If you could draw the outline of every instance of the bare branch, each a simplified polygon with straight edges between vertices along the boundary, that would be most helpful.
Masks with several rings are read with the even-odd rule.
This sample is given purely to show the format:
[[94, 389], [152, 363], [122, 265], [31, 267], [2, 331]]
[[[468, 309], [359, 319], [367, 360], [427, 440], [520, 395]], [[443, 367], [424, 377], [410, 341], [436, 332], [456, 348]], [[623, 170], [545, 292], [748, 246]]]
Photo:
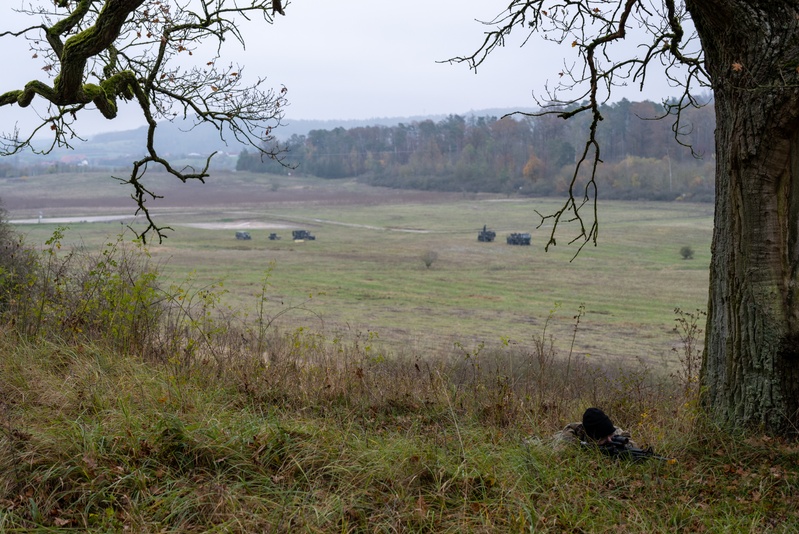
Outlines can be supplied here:
[[[115, 119], [120, 102], [136, 100], [147, 125], [146, 156], [133, 164], [130, 176], [122, 181], [133, 187], [132, 197], [149, 223], [143, 234], [154, 232], [161, 241], [165, 236], [151, 216], [146, 201], [159, 198], [143, 184], [143, 176], [153, 163], [182, 181], [207, 179], [212, 153], [208, 156], [202, 169], [176, 169], [156, 151], [155, 139], [159, 119], [171, 120], [180, 115], [196, 124], [210, 124], [216, 128], [222, 140], [228, 136], [280, 161], [281, 151], [272, 141], [271, 131], [282, 121], [287, 89], [262, 90], [263, 78], [248, 83], [240, 66], [216, 67], [224, 44], [231, 40], [245, 46], [240, 29], [243, 21], [259, 17], [267, 24], [272, 24], [274, 13], [285, 14], [283, 3], [272, 0], [250, 0], [243, 6], [235, 0], [210, 0], [169, 2], [157, 0], [32, 0], [21, 12], [42, 22], [22, 29], [1, 31], [0, 37], [28, 39], [35, 57], [44, 61], [43, 70], [53, 81], [31, 80], [22, 87], [0, 94], [0, 107], [12, 105], [28, 107], [37, 97], [46, 104], [46, 112], [25, 135], [16, 126], [11, 133], [0, 135], [0, 154], [13, 154], [25, 149], [46, 153], [57, 147], [69, 147], [79, 137], [74, 128], [78, 116], [96, 108], [106, 119]], [[34, 136], [49, 130], [53, 138], [46, 148], [33, 147]], [[193, 56], [199, 49], [207, 50], [209, 44], [216, 49], [215, 55], [202, 66], [202, 60]]]
[[[504, 46], [514, 30], [524, 30], [522, 47], [535, 35], [552, 42], [571, 45], [581, 58], [580, 66], [564, 66], [554, 88], [545, 87], [546, 99], [535, 98], [541, 112], [520, 114], [534, 116], [550, 114], [566, 119], [588, 112], [591, 118], [584, 147], [575, 165], [568, 191], [568, 197], [561, 208], [550, 214], [540, 214], [540, 227], [547, 223], [552, 223], [550, 237], [545, 248], [555, 244], [558, 227], [564, 222], [576, 229], [570, 243], [580, 243], [577, 253], [589, 242], [596, 244], [599, 230], [597, 204], [598, 188], [596, 182], [597, 170], [602, 161], [596, 133], [602, 118], [599, 107], [610, 99], [615, 87], [634, 81], [643, 89], [649, 67], [657, 60], [665, 70], [667, 79], [685, 90], [680, 98], [665, 105], [666, 115], [674, 118], [673, 132], [682, 144], [681, 110], [698, 104], [690, 92], [691, 87], [705, 84], [708, 77], [703, 68], [702, 50], [693, 34], [687, 38], [683, 25], [686, 16], [684, 7], [675, 0], [665, 0], [661, 3], [653, 0], [562, 0], [553, 2], [541, 0], [512, 0], [508, 8], [492, 20], [482, 23], [492, 28], [486, 33], [483, 42], [472, 55], [452, 58], [448, 62], [463, 62], [476, 71], [491, 53]], [[629, 54], [629, 46], [623, 49], [618, 44], [631, 40], [630, 33], [634, 30], [638, 53]], [[584, 218], [584, 209], [589, 204], [593, 207], [589, 216]], [[588, 174], [588, 180], [581, 186], [581, 176]], [[648, 42], [641, 42], [641, 35], [650, 37]]]

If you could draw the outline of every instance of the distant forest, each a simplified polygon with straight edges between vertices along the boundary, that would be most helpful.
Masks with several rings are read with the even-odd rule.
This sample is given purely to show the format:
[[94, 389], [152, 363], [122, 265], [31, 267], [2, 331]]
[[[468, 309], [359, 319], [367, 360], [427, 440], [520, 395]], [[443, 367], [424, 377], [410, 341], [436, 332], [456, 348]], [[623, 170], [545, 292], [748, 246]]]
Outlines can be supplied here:
[[[584, 114], [567, 120], [554, 116], [466, 117], [451, 115], [439, 121], [423, 120], [392, 126], [370, 126], [310, 130], [307, 135], [294, 135], [282, 144], [288, 151], [284, 160], [293, 170], [251, 152], [240, 152], [237, 170], [276, 173], [292, 172], [332, 179], [354, 177], [363, 182], [386, 187], [445, 191], [486, 192], [543, 196], [566, 193], [577, 160], [585, 148], [589, 117]], [[712, 104], [683, 111], [676, 142], [673, 115], [655, 121], [667, 113], [663, 105], [648, 101], [638, 102], [622, 101], [601, 107], [603, 118], [598, 129], [602, 163], [597, 174], [602, 198], [710, 201], [714, 191], [714, 137], [715, 120]], [[588, 176], [580, 176], [583, 183]]]

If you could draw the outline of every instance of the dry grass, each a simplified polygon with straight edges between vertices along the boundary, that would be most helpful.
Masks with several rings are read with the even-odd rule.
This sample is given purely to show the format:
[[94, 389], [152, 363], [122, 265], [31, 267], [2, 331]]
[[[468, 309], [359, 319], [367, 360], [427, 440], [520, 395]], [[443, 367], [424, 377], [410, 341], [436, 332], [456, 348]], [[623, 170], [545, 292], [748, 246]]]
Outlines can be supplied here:
[[[111, 245], [98, 257], [46, 253], [41, 276], [58, 275], [66, 293], [40, 290], [56, 284], [37, 280], [29, 296], [35, 301], [3, 314], [0, 354], [0, 531], [297, 532], [433, 531], [438, 532], [601, 532], [623, 530], [631, 532], [793, 532], [799, 525], [794, 511], [799, 500], [799, 447], [765, 437], [724, 434], [699, 416], [689, 372], [663, 376], [643, 362], [610, 366], [558, 351], [547, 317], [532, 335], [532, 350], [508, 343], [496, 348], [458, 343], [448, 352], [428, 353], [388, 351], [373, 332], [330, 338], [312, 329], [281, 330], [263, 307], [251, 323], [220, 305], [218, 287], [158, 286], [145, 255], [137, 261], [129, 248]], [[624, 463], [581, 448], [557, 447], [550, 436], [589, 406], [600, 406], [642, 443], [675, 460]], [[695, 344], [696, 330], [683, 329], [685, 355]], [[147, 324], [147, 335], [130, 341], [141, 324]], [[107, 286], [122, 273], [130, 283]], [[575, 336], [581, 327], [581, 312], [571, 325]]]
[[[158, 262], [120, 240], [80, 250], [54, 236], [41, 257], [34, 283], [6, 285], [0, 338], [0, 532], [60, 531], [203, 532], [795, 532], [799, 527], [799, 447], [757, 434], [737, 435], [718, 430], [697, 411], [694, 367], [698, 334], [690, 315], [678, 314], [676, 371], [665, 372], [648, 358], [604, 361], [578, 345], [598, 339], [602, 314], [570, 301], [514, 325], [514, 335], [489, 344], [478, 336], [450, 337], [446, 348], [418, 350], [411, 341], [400, 346], [373, 329], [313, 328], [323, 324], [315, 296], [274, 298], [286, 277], [265, 261], [249, 282], [249, 315], [226, 305], [226, 289], [198, 274], [180, 279], [158, 274]], [[641, 444], [649, 444], [676, 462], [625, 463], [578, 448], [555, 448], [550, 436], [591, 406], [601, 406]], [[452, 244], [429, 271], [412, 255], [419, 276], [443, 272], [453, 275], [425, 284], [420, 277], [402, 283], [431, 292], [465, 274], [470, 245]], [[526, 299], [513, 300], [511, 288], [492, 304], [498, 288], [476, 289], [492, 267], [470, 278], [475, 290], [442, 287], [432, 302], [475, 300], [519, 312]], [[624, 241], [611, 255], [634, 249], [642, 259], [630, 267], [626, 286], [646, 285], [637, 272], [671, 273], [670, 256], [644, 242]], [[198, 233], [174, 247], [211, 254], [231, 251], [227, 237]], [[566, 286], [573, 286], [591, 271], [598, 280], [611, 280], [612, 257], [596, 256], [581, 275], [559, 267]], [[638, 304], [634, 293], [603, 305], [621, 331], [620, 309], [634, 305], [633, 314], [647, 316], [651, 302]], [[346, 254], [363, 262], [363, 252], [341, 234], [337, 243], [318, 247], [317, 255]], [[548, 280], [544, 261], [528, 272], [501, 247], [507, 270], [492, 283], [523, 271]], [[369, 283], [353, 294], [385, 295], [390, 286]], [[316, 258], [309, 256], [295, 264], [306, 281]], [[310, 280], [320, 284], [353, 266], [345, 261], [339, 270]], [[613, 234], [643, 223], [621, 218]], [[411, 239], [386, 253], [420, 249]], [[675, 280], [689, 280], [695, 268], [681, 266]], [[282, 258], [303, 255], [290, 244]], [[671, 303], [665, 326], [675, 323]], [[357, 276], [341, 284], [353, 291]], [[264, 258], [252, 249], [248, 262]], [[650, 229], [655, 234], [665, 231], [659, 222]], [[630, 331], [641, 333], [640, 323], [630, 323]], [[386, 270], [395, 280], [400, 267]], [[431, 302], [430, 311], [447, 309]]]
[[[546, 353], [474, 352], [422, 358], [414, 355], [376, 357], [370, 339], [328, 342], [311, 332], [272, 333], [268, 340], [270, 359], [243, 350], [222, 365], [202, 355], [158, 361], [126, 356], [90, 344], [26, 343], [8, 330], [1, 343], [2, 439], [0, 443], [0, 531], [67, 528], [95, 532], [126, 530], [138, 532], [455, 531], [630, 532], [789, 532], [795, 530], [799, 455], [796, 446], [762, 438], [742, 439], [723, 434], [698, 420], [673, 382], [641, 368], [606, 369], [581, 363], [572, 367], [567, 381], [563, 362]], [[555, 449], [548, 437], [590, 405], [602, 405], [617, 422], [676, 461], [627, 464], [577, 449]]]

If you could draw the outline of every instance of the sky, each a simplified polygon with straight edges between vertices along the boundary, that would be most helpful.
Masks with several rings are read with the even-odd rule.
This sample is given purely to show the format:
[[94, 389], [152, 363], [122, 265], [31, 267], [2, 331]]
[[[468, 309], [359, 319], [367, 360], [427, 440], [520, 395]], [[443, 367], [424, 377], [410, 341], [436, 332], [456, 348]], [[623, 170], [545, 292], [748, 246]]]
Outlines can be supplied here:
[[[576, 49], [566, 44], [558, 46], [535, 39], [521, 48], [521, 32], [504, 47], [496, 51], [476, 73], [465, 64], [440, 63], [452, 57], [472, 54], [479, 46], [487, 28], [478, 21], [491, 19], [508, 6], [506, 0], [293, 0], [285, 8], [286, 16], [276, 15], [273, 25], [249, 23], [241, 27], [246, 43], [246, 50], [231, 41], [222, 59], [243, 65], [245, 75], [266, 77], [267, 87], [288, 87], [289, 106], [286, 110], [286, 120], [297, 119], [334, 120], [457, 114], [495, 108], [535, 108], [534, 93], [541, 95], [548, 80], [555, 81], [561, 68], [578, 60]], [[97, 111], [81, 120], [82, 133], [121, 130], [141, 125], [135, 105], [130, 105], [112, 122], [102, 119]], [[8, 65], [0, 81], [0, 92], [21, 86], [32, 77], [46, 79], [40, 71], [41, 65], [17, 60]], [[665, 82], [654, 80], [643, 94], [634, 86], [616, 92], [618, 98], [660, 100], [676, 93]], [[6, 51], [13, 45], [18, 51], [16, 58], [29, 58], [30, 53], [22, 40], [0, 39]], [[0, 118], [17, 120], [19, 110], [12, 111], [0, 107]], [[10, 13], [2, 25], [24, 23]]]

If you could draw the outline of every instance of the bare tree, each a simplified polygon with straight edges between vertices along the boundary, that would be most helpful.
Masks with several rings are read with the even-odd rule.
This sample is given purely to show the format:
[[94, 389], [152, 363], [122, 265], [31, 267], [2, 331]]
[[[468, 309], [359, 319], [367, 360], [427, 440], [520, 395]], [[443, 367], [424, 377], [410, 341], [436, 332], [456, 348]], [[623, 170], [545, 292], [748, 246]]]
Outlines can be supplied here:
[[[78, 117], [90, 112], [98, 112], [111, 121], [116, 117], [120, 102], [131, 101], [137, 103], [147, 124], [146, 155], [133, 163], [130, 175], [120, 180], [134, 187], [132, 196], [148, 222], [143, 237], [152, 231], [163, 240], [165, 227], [159, 227], [151, 217], [146, 201], [160, 197], [148, 188], [143, 179], [149, 166], [156, 165], [182, 181], [206, 179], [213, 154], [208, 155], [202, 168], [176, 168], [156, 150], [155, 137], [159, 120], [171, 120], [181, 116], [193, 125], [209, 124], [214, 126], [223, 140], [230, 137], [253, 147], [265, 156], [280, 158], [280, 151], [272, 141], [271, 131], [282, 120], [286, 89], [263, 89], [263, 78], [247, 84], [241, 66], [222, 63], [222, 47], [229, 40], [244, 46], [244, 39], [239, 27], [247, 21], [257, 17], [271, 25], [275, 13], [285, 14], [279, 0], [254, 0], [243, 3], [231, 0], [30, 0], [18, 9], [31, 23], [27, 27], [0, 32], [0, 37], [27, 39], [34, 61], [41, 61], [50, 81], [31, 80], [22, 87], [0, 94], [0, 106], [15, 105], [27, 108], [36, 98], [46, 102], [44, 113], [37, 110], [38, 122], [23, 132], [17, 126], [0, 136], [0, 155], [10, 155], [25, 149], [46, 153], [57, 147], [70, 147], [79, 136], [76, 126]], [[34, 136], [43, 132], [52, 134], [45, 148], [34, 147]]]
[[570, 46], [579, 54], [573, 65], [566, 64], [557, 81], [541, 100], [543, 114], [553, 113], [565, 119], [587, 112], [593, 118], [573, 176], [567, 200], [559, 211], [541, 217], [553, 224], [548, 246], [556, 244], [556, 234], [561, 223], [573, 223], [576, 231], [569, 239], [581, 248], [598, 237], [596, 168], [601, 164], [601, 149], [595, 135], [603, 120], [598, 108], [620, 84], [635, 83], [643, 89], [653, 68], [662, 69], [670, 81], [683, 88], [679, 97], [666, 103], [677, 140], [689, 125], [683, 124], [681, 111], [697, 104], [693, 90], [703, 85], [712, 90], [717, 121], [715, 217], [706, 339], [701, 373], [705, 407], [716, 420], [734, 427], [758, 426], [777, 434], [796, 434], [799, 427], [799, 67], [799, 2], [794, 0], [511, 0], [505, 10], [487, 24], [484, 42], [473, 55], [452, 59], [466, 62], [476, 69], [493, 52], [505, 44], [512, 31], [522, 32], [526, 43], [536, 36]]

